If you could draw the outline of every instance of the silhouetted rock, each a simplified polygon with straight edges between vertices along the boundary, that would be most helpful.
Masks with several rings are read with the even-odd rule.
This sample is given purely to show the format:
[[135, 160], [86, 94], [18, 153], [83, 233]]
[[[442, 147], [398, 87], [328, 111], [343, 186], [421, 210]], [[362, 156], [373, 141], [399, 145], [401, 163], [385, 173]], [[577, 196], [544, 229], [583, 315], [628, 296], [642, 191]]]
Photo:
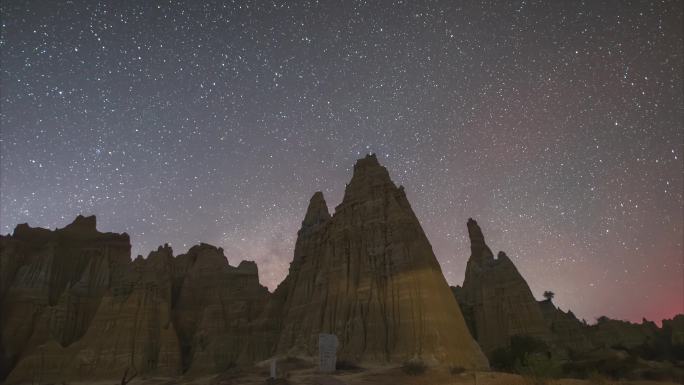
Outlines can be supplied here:
[[471, 332], [484, 351], [489, 354], [495, 349], [508, 346], [513, 335], [531, 336], [546, 342], [551, 341], [551, 335], [540, 309], [526, 282], [507, 255], [500, 251], [496, 259], [486, 244], [483, 233], [475, 220], [469, 218], [467, 225], [471, 246], [471, 255], [468, 261], [463, 288], [453, 288], [454, 292], [467, 318]]

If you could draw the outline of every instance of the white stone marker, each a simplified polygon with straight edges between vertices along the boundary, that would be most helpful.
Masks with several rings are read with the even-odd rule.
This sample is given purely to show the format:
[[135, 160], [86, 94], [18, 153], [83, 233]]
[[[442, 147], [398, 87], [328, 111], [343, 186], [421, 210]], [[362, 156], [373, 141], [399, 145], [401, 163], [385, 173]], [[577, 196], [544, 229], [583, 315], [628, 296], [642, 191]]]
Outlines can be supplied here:
[[273, 358], [270, 363], [270, 378], [275, 379], [277, 378], [277, 372], [276, 363], [277, 359], [275, 358]]
[[337, 337], [333, 334], [319, 334], [319, 372], [334, 372], [336, 369], [336, 353], [338, 345], [338, 341]]

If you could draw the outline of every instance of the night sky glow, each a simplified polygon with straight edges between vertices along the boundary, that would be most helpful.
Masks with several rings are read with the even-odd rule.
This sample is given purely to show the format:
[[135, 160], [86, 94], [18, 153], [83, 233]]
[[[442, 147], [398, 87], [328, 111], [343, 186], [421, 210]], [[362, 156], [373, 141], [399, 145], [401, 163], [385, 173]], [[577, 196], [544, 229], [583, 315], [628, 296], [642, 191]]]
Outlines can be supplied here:
[[374, 1], [124, 2], [3, 0], [1, 40], [0, 230], [7, 234], [19, 223], [52, 228], [65, 226], [78, 214], [97, 214], [99, 230], [130, 233], [135, 254], [145, 254], [167, 241], [178, 255], [200, 241], [223, 247], [232, 265], [243, 259], [257, 260], [262, 283], [273, 289], [284, 278], [292, 255], [295, 237], [311, 194], [323, 190], [331, 211], [340, 202], [355, 159], [374, 151], [397, 184], [403, 184], [451, 285], [461, 284], [469, 252], [466, 218], [477, 218], [493, 251], [505, 250], [526, 278], [538, 299], [545, 289], [556, 292], [555, 303], [590, 321], [601, 315], [632, 320], [661, 319], [684, 311], [684, 177], [683, 13], [681, 1]]

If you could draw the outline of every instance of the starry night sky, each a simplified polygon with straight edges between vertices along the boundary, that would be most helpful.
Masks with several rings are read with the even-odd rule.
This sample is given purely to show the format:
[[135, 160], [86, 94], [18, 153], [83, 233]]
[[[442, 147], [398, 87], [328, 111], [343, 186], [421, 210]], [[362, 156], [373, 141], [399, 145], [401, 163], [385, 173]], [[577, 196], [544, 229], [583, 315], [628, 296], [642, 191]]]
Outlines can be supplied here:
[[292, 255], [295, 237], [311, 194], [323, 190], [331, 211], [339, 204], [355, 160], [373, 151], [397, 184], [403, 184], [451, 285], [461, 284], [469, 252], [466, 218], [477, 218], [491, 248], [509, 254], [539, 299], [544, 290], [555, 290], [557, 304], [592, 322], [599, 315], [635, 320], [665, 318], [684, 311], [684, 176], [683, 13], [681, 1], [377, 1], [334, 1], [166, 2], [27, 1], [2, 0], [1, 51], [0, 231], [7, 234], [19, 223], [52, 228], [65, 226], [78, 214], [97, 214], [99, 230], [130, 233], [135, 254], [145, 254], [167, 241], [178, 255], [201, 240], [224, 248], [231, 265], [250, 258], [259, 264], [262, 283], [273, 289], [284, 278]]

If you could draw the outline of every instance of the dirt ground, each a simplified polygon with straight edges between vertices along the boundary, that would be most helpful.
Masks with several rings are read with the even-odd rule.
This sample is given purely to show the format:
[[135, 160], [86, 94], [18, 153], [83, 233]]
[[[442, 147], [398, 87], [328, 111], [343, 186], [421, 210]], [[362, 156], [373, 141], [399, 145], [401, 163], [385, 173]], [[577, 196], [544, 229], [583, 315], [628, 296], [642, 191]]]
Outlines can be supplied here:
[[[313, 368], [293, 368], [286, 372], [283, 378], [274, 381], [268, 379], [268, 369], [264, 367], [256, 367], [248, 370], [231, 371], [218, 375], [194, 378], [136, 378], [128, 385], [171, 385], [175, 384], [192, 385], [591, 385], [677, 385], [670, 382], [636, 381], [615, 381], [603, 379], [587, 380], [565, 379], [543, 381], [506, 373], [488, 372], [467, 372], [453, 375], [448, 368], [429, 368], [425, 373], [418, 375], [409, 375], [405, 373], [399, 367], [384, 367], [349, 370], [327, 375], [320, 374]], [[103, 382], [90, 385], [118, 385], [118, 382]], [[71, 383], [69, 385], [84, 385]]]

